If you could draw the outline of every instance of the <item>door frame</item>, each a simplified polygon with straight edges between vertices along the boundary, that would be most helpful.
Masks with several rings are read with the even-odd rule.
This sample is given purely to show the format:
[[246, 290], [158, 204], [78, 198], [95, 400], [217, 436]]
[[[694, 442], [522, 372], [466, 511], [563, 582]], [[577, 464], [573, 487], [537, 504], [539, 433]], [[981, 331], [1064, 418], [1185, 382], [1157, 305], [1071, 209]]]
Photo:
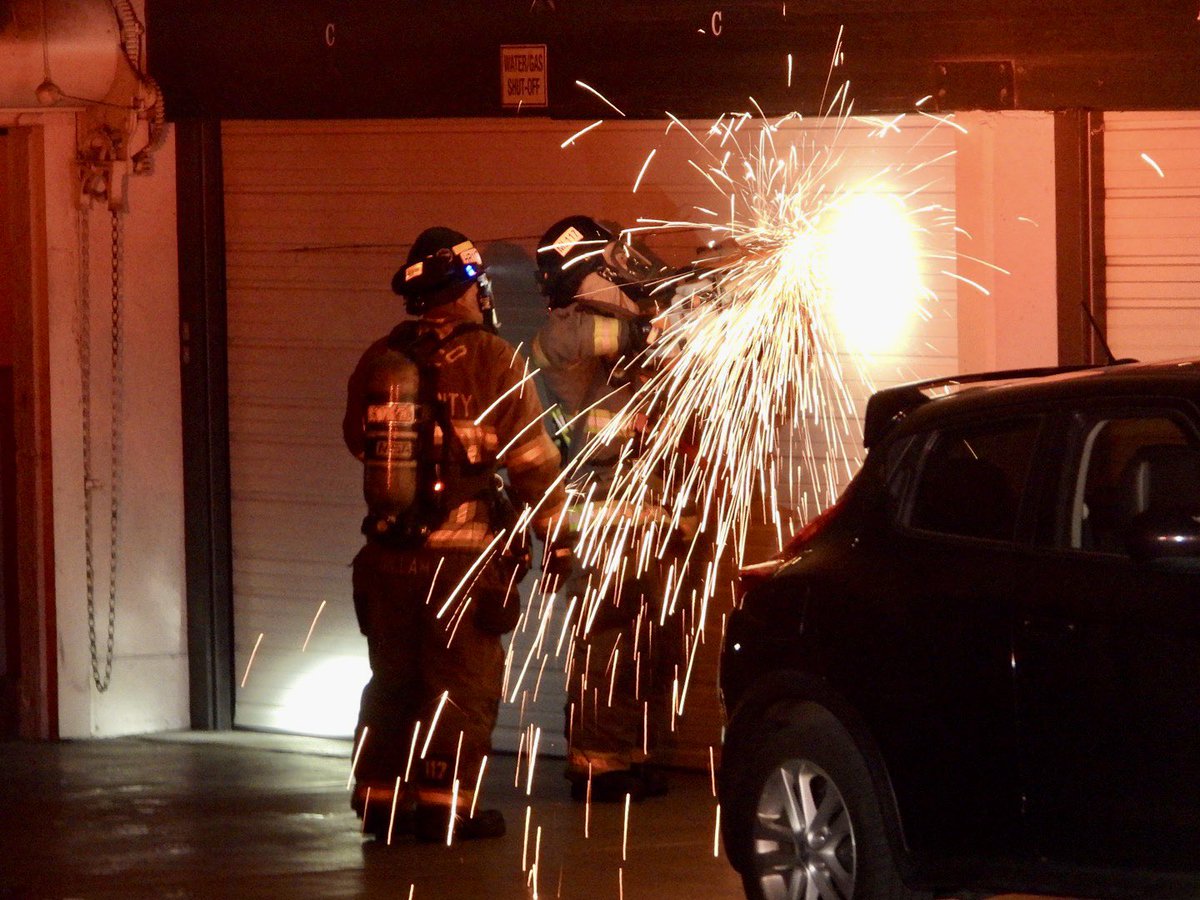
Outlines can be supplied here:
[[234, 658], [227, 352], [224, 200], [220, 121], [208, 119], [182, 119], [175, 123], [177, 219], [185, 519], [186, 599], [189, 676], [190, 724], [194, 730], [226, 730], [232, 728], [234, 715]]
[[16, 532], [17, 706], [17, 735], [27, 739], [52, 740], [58, 737], [57, 631], [55, 598], [49, 342], [49, 302], [46, 221], [46, 193], [44, 135], [40, 126], [6, 127], [0, 145], [8, 175], [0, 208], [7, 239], [1, 250], [14, 299], [13, 383], [14, 405]]
[[1059, 365], [1095, 365], [1108, 363], [1105, 229], [1104, 128], [1103, 111], [1088, 109], [1068, 109], [1054, 112], [1056, 207], [1058, 358]]

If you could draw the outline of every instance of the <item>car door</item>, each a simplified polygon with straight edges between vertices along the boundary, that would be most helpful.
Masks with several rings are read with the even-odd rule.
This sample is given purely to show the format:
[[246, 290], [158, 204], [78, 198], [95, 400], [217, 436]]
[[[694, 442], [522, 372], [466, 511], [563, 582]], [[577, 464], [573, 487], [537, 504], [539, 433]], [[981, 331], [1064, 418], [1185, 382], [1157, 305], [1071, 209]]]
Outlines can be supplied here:
[[842, 583], [859, 609], [852, 650], [843, 655], [854, 671], [836, 673], [837, 682], [857, 685], [855, 702], [875, 725], [904, 817], [907, 840], [924, 863], [981, 855], [1010, 846], [1019, 821], [1011, 666], [1012, 581], [1030, 550], [1020, 528], [1023, 498], [1035, 473], [1034, 456], [1042, 421], [1033, 414], [988, 415], [954, 422], [916, 436], [892, 454], [902, 457], [887, 468], [892, 508], [882, 517], [888, 526], [862, 535], [854, 565], [845, 567]]
[[[1170, 870], [1200, 865], [1200, 560], [1136, 561], [1125, 546], [1132, 528], [1158, 504], [1180, 505], [1192, 516], [1200, 516], [1200, 442], [1192, 411], [1187, 406], [1097, 403], [1074, 408], [1060, 423], [1064, 440], [1055, 478], [1045, 494], [1035, 577], [1018, 603], [1014, 651], [1023, 796], [1029, 836], [1044, 857], [1067, 862]], [[1176, 461], [1153, 485], [1151, 465]]]

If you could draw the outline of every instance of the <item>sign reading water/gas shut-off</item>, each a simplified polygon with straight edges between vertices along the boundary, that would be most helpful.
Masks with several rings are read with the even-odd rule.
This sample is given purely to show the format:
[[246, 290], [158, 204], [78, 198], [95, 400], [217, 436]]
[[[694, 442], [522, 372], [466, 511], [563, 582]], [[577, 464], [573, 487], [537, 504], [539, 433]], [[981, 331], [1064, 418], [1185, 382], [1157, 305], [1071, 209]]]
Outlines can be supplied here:
[[501, 45], [501, 104], [505, 108], [548, 107], [547, 67], [547, 46], [543, 44]]

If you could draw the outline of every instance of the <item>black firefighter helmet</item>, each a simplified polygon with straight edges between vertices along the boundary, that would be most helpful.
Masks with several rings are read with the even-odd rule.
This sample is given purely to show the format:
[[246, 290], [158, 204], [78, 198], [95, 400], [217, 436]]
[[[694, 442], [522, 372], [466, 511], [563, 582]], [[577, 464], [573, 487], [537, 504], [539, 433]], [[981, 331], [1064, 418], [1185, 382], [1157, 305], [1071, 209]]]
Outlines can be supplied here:
[[443, 226], [436, 226], [427, 229], [418, 236], [410, 249], [404, 266], [397, 270], [392, 279], [392, 290], [405, 299], [406, 310], [412, 315], [421, 315], [431, 307], [452, 301], [461, 296], [462, 291], [453, 288], [463, 288], [478, 281], [490, 300], [485, 266], [479, 252], [468, 238], [459, 232]]
[[552, 308], [569, 304], [573, 299], [580, 283], [585, 275], [601, 267], [605, 248], [616, 239], [615, 234], [588, 216], [576, 215], [564, 218], [550, 227], [539, 240], [536, 257], [538, 286]]
[[595, 272], [621, 287], [632, 299], [641, 300], [670, 270], [645, 247], [635, 246], [627, 234], [618, 228], [616, 233], [589, 216], [575, 215], [556, 222], [540, 239], [537, 250], [537, 282], [551, 309], [572, 303], [581, 282], [588, 273]]

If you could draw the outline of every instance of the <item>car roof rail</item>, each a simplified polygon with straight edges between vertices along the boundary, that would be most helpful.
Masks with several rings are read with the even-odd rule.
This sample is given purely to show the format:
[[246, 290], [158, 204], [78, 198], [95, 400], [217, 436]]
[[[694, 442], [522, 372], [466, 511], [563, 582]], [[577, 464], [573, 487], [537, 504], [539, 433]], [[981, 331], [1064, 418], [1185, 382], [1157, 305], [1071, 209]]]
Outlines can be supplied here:
[[[946, 387], [1033, 378], [1108, 367], [1103, 365], [1079, 365], [1014, 369], [949, 376], [901, 385], [879, 391], [869, 398], [864, 421], [864, 447], [869, 448], [876, 444], [905, 416], [914, 409], [932, 400], [929, 392]], [[1134, 360], [1118, 360], [1117, 364], [1129, 362]]]

